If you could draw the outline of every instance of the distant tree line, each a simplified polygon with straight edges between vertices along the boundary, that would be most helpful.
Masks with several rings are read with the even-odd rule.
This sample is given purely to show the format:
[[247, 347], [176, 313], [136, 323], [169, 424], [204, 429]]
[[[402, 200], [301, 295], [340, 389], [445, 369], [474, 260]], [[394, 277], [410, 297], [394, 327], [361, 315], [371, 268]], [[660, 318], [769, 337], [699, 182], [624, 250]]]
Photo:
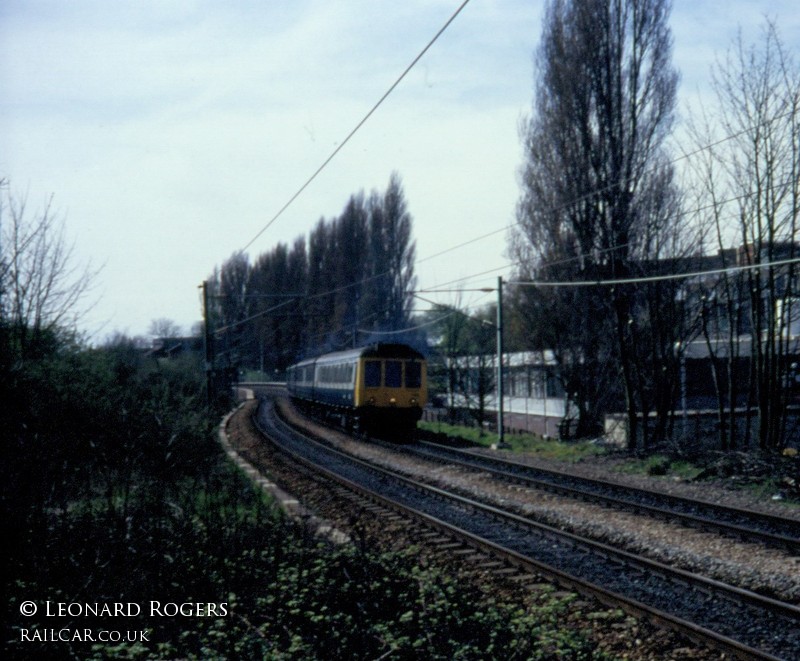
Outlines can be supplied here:
[[217, 368], [233, 365], [271, 373], [283, 371], [286, 367], [304, 356], [363, 345], [371, 341], [416, 341], [412, 336], [394, 333], [410, 326], [412, 291], [415, 283], [414, 271], [415, 245], [412, 235], [412, 218], [408, 210], [400, 177], [394, 172], [384, 193], [357, 193], [350, 197], [340, 215], [332, 219], [320, 219], [308, 237], [298, 237], [291, 246], [280, 243], [251, 262], [245, 253], [236, 252], [208, 278], [208, 303], [210, 328]]

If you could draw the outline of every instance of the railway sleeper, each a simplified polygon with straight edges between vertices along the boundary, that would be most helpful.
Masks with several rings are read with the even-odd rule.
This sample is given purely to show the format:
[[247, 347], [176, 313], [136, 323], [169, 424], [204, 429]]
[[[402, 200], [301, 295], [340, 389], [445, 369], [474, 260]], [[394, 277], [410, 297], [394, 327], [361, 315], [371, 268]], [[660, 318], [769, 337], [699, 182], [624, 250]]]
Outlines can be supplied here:
[[430, 541], [435, 538], [441, 538], [441, 533], [434, 531], [425, 531], [424, 530], [418, 536], [426, 541]]
[[[535, 574], [529, 572], [521, 571], [515, 576], [511, 576], [509, 579], [517, 583], [524, 584], [534, 581], [540, 580], [540, 577]], [[526, 587], [532, 588], [535, 586], [529, 585]]]
[[487, 560], [486, 556], [482, 555], [477, 555], [473, 556], [465, 556], [464, 561], [472, 565], [478, 565], [483, 563]]
[[459, 549], [462, 547], [462, 544], [457, 542], [451, 542], [449, 543], [445, 543], [435, 544], [435, 548], [439, 551]]
[[438, 546], [453, 542], [453, 539], [451, 537], [443, 536], [439, 535], [439, 536], [428, 538], [427, 541], [429, 544]]
[[511, 577], [512, 575], [516, 575], [520, 573], [519, 569], [512, 567], [504, 567], [496, 570], [492, 570], [492, 574], [497, 576], [506, 577]]

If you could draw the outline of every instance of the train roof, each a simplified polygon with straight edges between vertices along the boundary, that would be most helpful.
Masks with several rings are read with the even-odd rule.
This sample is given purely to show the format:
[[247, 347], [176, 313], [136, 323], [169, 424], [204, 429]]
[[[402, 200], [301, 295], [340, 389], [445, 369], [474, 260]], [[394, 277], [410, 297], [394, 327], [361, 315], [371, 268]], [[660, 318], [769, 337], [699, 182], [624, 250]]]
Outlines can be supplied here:
[[379, 357], [413, 359], [424, 360], [424, 355], [407, 344], [393, 343], [378, 343], [361, 348], [361, 355], [365, 357]]
[[375, 358], [391, 358], [423, 360], [424, 356], [418, 351], [408, 345], [395, 343], [378, 343], [358, 348], [325, 354], [317, 357], [301, 361], [297, 365], [346, 362], [354, 361], [360, 357]]

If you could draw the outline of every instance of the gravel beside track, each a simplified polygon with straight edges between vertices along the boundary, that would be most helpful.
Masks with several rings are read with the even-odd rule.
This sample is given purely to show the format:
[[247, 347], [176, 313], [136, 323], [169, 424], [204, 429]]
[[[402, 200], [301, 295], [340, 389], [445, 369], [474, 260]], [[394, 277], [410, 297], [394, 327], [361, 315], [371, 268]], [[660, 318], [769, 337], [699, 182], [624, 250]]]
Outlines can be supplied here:
[[551, 492], [567, 498], [574, 498], [619, 510], [651, 515], [660, 519], [725, 535], [732, 538], [786, 550], [793, 555], [800, 555], [800, 521], [748, 509], [740, 509], [695, 499], [689, 499], [649, 488], [641, 489], [614, 481], [592, 479], [576, 475], [568, 470], [555, 470], [516, 461], [513, 453], [485, 453], [428, 443], [414, 443], [393, 448], [422, 458], [494, 474], [497, 479]]
[[[512, 455], [515, 460], [532, 466], [560, 470], [567, 470], [574, 475], [591, 479], [606, 480], [637, 488], [645, 489], [680, 497], [702, 500], [724, 506], [747, 509], [796, 520], [800, 524], [800, 507], [793, 507], [781, 502], [774, 501], [767, 497], [761, 497], [737, 487], [734, 479], [712, 479], [700, 482], [693, 482], [678, 478], [662, 476], [635, 475], [624, 473], [620, 469], [629, 460], [611, 455], [604, 457], [600, 456], [570, 464], [538, 458], [522, 453]], [[497, 451], [486, 449], [476, 449], [475, 454], [496, 455]]]
[[[596, 537], [616, 546], [623, 546], [638, 552], [647, 551], [648, 556], [757, 591], [796, 602], [800, 596], [798, 581], [799, 560], [779, 551], [773, 551], [630, 514], [616, 512], [515, 486], [504, 485], [480, 473], [413, 459], [385, 448], [350, 439], [343, 434], [319, 427], [313, 423], [303, 422], [339, 448], [373, 462], [391, 467], [474, 497], [512, 508], [553, 525]], [[612, 649], [622, 658], [651, 659], [720, 658], [718, 654], [683, 643], [675, 636], [628, 618], [598, 615], [599, 611], [593, 611], [582, 624], [594, 630], [603, 649]], [[237, 414], [231, 422], [240, 431], [248, 426]], [[295, 416], [291, 408], [284, 400], [280, 406], [287, 417]], [[580, 609], [569, 617], [581, 621]], [[709, 499], [709, 493], [704, 490], [703, 497]], [[249, 453], [255, 447], [251, 440]]]
[[[552, 526], [602, 541], [610, 545], [778, 599], [800, 605], [800, 558], [779, 549], [770, 549], [758, 544], [742, 542], [675, 524], [644, 517], [501, 482], [479, 472], [421, 461], [379, 446], [351, 439], [335, 431], [325, 431], [326, 438], [341, 449], [378, 464], [396, 469], [446, 488], [508, 508]], [[695, 498], [787, 516], [787, 508], [764, 503], [744, 494], [730, 493], [724, 487], [712, 486], [705, 490], [699, 485], [671, 483], [665, 480], [620, 476], [612, 471], [605, 462], [598, 461], [596, 466], [576, 465], [574, 471], [582, 476], [633, 484], [640, 488], [657, 488], [673, 495]], [[555, 462], [547, 462], [553, 468]]]

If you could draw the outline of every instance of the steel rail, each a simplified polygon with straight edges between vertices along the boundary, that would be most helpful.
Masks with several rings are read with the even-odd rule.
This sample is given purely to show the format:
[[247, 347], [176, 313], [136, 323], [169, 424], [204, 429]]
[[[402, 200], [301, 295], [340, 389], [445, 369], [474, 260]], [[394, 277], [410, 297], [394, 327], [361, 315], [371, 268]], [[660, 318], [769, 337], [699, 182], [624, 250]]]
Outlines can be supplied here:
[[[515, 567], [545, 576], [563, 586], [594, 597], [607, 605], [620, 608], [633, 615], [644, 617], [688, 636], [693, 640], [707, 644], [740, 658], [777, 660], [778, 657], [641, 602], [564, 572], [552, 566], [491, 541], [480, 537], [462, 528], [395, 501], [356, 483], [300, 455], [277, 442], [265, 429], [261, 432], [296, 461], [357, 493], [375, 503], [421, 520], [441, 531], [475, 548], [499, 556]], [[710, 594], [724, 593], [727, 599], [778, 611], [786, 616], [800, 621], [800, 609], [791, 605], [766, 598], [751, 592], [666, 566], [529, 520], [396, 474], [358, 459], [321, 443], [282, 422], [290, 432], [314, 443], [340, 458], [429, 494], [471, 507], [521, 526], [535, 529], [546, 535], [584, 547], [592, 547], [605, 556], [620, 558], [625, 565], [635, 565], [646, 570], [673, 576], [673, 580], [698, 586]]]
[[[787, 550], [795, 554], [800, 553], [800, 536], [795, 537], [756, 529], [710, 518], [714, 511], [731, 518], [747, 519], [777, 528], [796, 528], [800, 534], [800, 521], [741, 508], [736, 508], [674, 495], [650, 491], [605, 480], [582, 477], [560, 470], [530, 465], [512, 460], [486, 456], [472, 451], [453, 448], [430, 442], [419, 442], [420, 446], [435, 448], [436, 452], [447, 454], [446, 458], [418, 450], [411, 446], [402, 446], [403, 451], [469, 468], [474, 468], [539, 489], [611, 506], [620, 509], [633, 510], [659, 518], [677, 520], [690, 525], [714, 530], [739, 539], [749, 539]], [[701, 515], [668, 509], [670, 504], [689, 509], [705, 510], [709, 514]], [[638, 502], [631, 497], [638, 495], [646, 499], [664, 501], [665, 507]], [[616, 496], [599, 493], [592, 490], [593, 485], [612, 492], [624, 491], [626, 495]], [[557, 483], [558, 480], [587, 485], [588, 488]], [[510, 467], [530, 474], [526, 475], [509, 471], [504, 467]], [[545, 479], [535, 477], [536, 474], [545, 475]]]
[[[707, 501], [646, 490], [606, 480], [587, 478], [553, 468], [546, 468], [499, 457], [491, 457], [469, 450], [455, 448], [428, 441], [418, 441], [419, 446], [431, 448], [449, 455], [451, 463], [474, 468], [473, 462], [477, 462], [481, 470], [543, 490], [609, 506], [614, 508], [646, 514], [660, 519], [677, 521], [700, 529], [713, 530], [733, 538], [754, 541], [786, 550], [794, 555], [800, 555], [800, 520], [763, 513], [748, 509], [731, 507]], [[787, 530], [789, 534], [770, 532], [713, 518], [715, 514], [745, 522], [749, 520], [775, 530]], [[521, 475], [501, 469], [491, 468], [486, 464], [492, 464], [524, 471], [529, 475]], [[645, 499], [661, 501], [664, 506], [638, 502], [633, 498], [637, 495]], [[417, 453], [413, 446], [400, 446], [393, 444], [391, 449]], [[696, 514], [676, 510], [669, 507], [700, 510], [706, 514]], [[593, 492], [593, 485], [612, 493], [621, 495], [610, 495]], [[540, 479], [530, 474], [546, 476]], [[576, 485], [587, 485], [586, 489]]]

